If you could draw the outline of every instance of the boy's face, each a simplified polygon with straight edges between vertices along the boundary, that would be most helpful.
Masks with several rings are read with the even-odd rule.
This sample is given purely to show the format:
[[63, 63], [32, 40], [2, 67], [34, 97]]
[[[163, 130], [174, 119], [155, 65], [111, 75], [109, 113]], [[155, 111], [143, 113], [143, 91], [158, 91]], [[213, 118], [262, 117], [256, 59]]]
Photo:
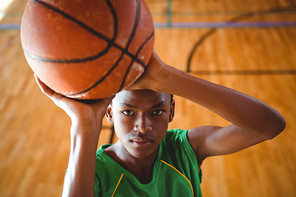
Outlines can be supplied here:
[[144, 158], [149, 156], [153, 153], [157, 153], [157, 147], [166, 134], [169, 122], [172, 121], [174, 113], [174, 101], [171, 101], [171, 95], [166, 93], [155, 92], [151, 90], [134, 90], [130, 91], [123, 91], [117, 94], [113, 100], [111, 105], [109, 105], [107, 112], [107, 117], [109, 121], [113, 122], [116, 134], [120, 141], [120, 142], [128, 153], [137, 158]]

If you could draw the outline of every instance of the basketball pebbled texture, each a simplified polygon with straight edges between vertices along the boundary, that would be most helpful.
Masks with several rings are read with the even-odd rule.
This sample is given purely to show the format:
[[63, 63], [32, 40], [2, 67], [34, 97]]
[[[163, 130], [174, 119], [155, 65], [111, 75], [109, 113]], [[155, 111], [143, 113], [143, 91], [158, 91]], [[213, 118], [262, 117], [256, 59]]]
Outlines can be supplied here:
[[133, 83], [144, 71], [152, 54], [154, 41], [154, 30], [152, 17], [148, 7], [144, 0], [86, 0], [82, 1], [74, 0], [30, 0], [27, 4], [23, 15], [21, 27], [21, 40], [26, 59], [34, 73], [48, 86], [55, 91], [68, 97], [80, 99], [98, 99], [107, 97], [118, 92]]

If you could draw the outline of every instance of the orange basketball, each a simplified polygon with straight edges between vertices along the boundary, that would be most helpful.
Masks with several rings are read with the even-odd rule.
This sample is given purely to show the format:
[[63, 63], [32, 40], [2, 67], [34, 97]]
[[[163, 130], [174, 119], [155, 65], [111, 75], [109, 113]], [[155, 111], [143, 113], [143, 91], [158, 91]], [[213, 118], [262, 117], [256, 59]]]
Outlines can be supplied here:
[[22, 19], [21, 30], [21, 36], [22, 46], [27, 60], [34, 73], [48, 86], [55, 91], [68, 97], [80, 99], [98, 99], [107, 97], [123, 89], [133, 83], [144, 71], [152, 54], [154, 41], [154, 30], [152, 18], [150, 11], [144, 0], [85, 0], [81, 1], [73, 0], [30, 0], [26, 6]]

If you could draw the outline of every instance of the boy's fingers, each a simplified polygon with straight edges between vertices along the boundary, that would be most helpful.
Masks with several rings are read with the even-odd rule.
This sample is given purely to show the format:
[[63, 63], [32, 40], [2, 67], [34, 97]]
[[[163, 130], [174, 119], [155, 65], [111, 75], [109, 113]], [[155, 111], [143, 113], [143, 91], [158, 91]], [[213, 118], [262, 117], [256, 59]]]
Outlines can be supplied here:
[[56, 93], [47, 86], [38, 78], [36, 74], [34, 74], [35, 79], [39, 87], [43, 93], [50, 97], [54, 95], [52, 94]]
[[[57, 93], [51, 89], [45, 84], [40, 80], [36, 74], [34, 74], [34, 75], [36, 82], [43, 93], [47, 96], [58, 106], [60, 106], [61, 103], [60, 102], [63, 98], [63, 100], [66, 99], [72, 100], [69, 98], [67, 98], [62, 95], [58, 93]], [[116, 95], [112, 95], [112, 96], [102, 99], [101, 100], [100, 98], [100, 103], [105, 102], [108, 104], [110, 103], [115, 96]], [[98, 102], [99, 100], [82, 100], [79, 102], [83, 103], [88, 104], [94, 104]]]
[[63, 96], [57, 93], [51, 89], [46, 85], [34, 74], [35, 79], [39, 87], [44, 94], [48, 97], [58, 106], [60, 106], [60, 101], [63, 97]]

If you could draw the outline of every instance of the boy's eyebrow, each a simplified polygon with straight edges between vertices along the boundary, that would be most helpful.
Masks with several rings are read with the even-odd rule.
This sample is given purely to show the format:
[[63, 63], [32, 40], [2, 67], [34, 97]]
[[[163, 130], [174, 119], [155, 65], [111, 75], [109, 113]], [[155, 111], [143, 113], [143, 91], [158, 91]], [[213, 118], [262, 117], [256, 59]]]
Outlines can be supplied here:
[[[128, 103], [123, 102], [125, 103], [121, 103], [120, 105], [124, 107], [135, 109], [139, 108], [138, 107]], [[151, 107], [152, 109], [160, 107], [165, 103], [165, 101], [161, 101], [161, 102]]]
[[120, 103], [120, 105], [124, 107], [136, 109], [137, 107], [136, 106], [123, 102], [125, 103]]
[[158, 108], [162, 106], [165, 102], [166, 101], [161, 101], [161, 102], [151, 107], [154, 108]]

